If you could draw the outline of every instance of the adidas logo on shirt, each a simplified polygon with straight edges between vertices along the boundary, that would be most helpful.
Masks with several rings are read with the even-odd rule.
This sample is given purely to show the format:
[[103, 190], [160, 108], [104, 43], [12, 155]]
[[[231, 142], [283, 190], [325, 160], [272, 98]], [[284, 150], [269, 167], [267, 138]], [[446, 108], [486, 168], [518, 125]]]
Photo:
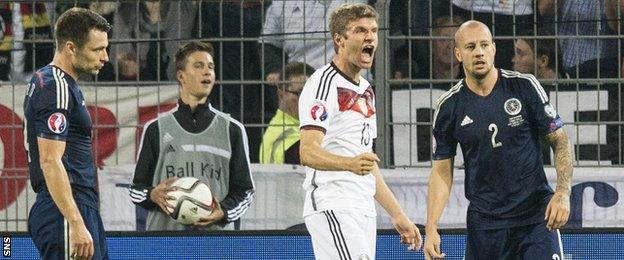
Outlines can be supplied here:
[[473, 121], [467, 114], [462, 121], [461, 124], [461, 126], [463, 126], [473, 123]]
[[175, 150], [171, 144], [169, 144], [168, 147], [167, 147], [165, 152], [167, 153], [171, 152], [175, 152]]

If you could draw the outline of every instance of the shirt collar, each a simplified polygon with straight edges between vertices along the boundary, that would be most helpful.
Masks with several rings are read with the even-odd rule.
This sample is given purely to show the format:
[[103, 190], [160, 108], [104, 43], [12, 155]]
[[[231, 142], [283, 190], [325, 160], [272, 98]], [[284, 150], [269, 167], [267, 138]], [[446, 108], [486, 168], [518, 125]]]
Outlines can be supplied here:
[[207, 102], [202, 104], [198, 104], [198, 105], [195, 109], [195, 111], [191, 111], [190, 105], [189, 105], [185, 103], [180, 99], [178, 99], [178, 110], [185, 113], [186, 114], [190, 114], [194, 115], [205, 114], [208, 110], [209, 112], [210, 104], [211, 103]]

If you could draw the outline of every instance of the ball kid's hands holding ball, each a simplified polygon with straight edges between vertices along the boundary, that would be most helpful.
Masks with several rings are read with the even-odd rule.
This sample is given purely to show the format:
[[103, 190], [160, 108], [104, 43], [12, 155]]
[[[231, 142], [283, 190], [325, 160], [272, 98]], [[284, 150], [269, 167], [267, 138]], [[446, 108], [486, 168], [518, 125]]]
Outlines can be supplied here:
[[178, 178], [175, 177], [170, 177], [160, 182], [156, 187], [154, 187], [150, 193], [150, 199], [162, 209], [165, 213], [170, 214], [174, 212], [174, 206], [167, 202], [167, 200], [171, 200], [176, 198], [167, 195], [168, 192], [175, 190], [175, 187], [170, 187], [173, 182]]
[[200, 218], [194, 225], [198, 227], [205, 226], [212, 224], [216, 222], [220, 221], [225, 218], [225, 214], [221, 208], [220, 204], [213, 196], [213, 203], [214, 207], [211, 214], [208, 217], [204, 218]]

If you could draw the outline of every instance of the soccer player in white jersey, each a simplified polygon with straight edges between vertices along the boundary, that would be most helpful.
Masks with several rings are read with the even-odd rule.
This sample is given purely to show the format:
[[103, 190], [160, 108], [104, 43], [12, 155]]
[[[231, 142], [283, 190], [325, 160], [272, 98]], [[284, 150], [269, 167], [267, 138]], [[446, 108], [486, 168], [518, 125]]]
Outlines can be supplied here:
[[372, 151], [372, 146], [376, 133], [375, 95], [372, 87], [360, 74], [361, 69], [371, 69], [378, 40], [377, 12], [370, 6], [365, 4], [343, 4], [331, 13], [329, 24], [336, 54], [331, 63], [317, 70], [307, 81], [299, 100], [301, 139], [300, 155], [302, 164], [306, 166], [306, 177], [303, 186], [306, 192], [303, 214], [307, 229], [311, 235], [316, 259], [374, 259], [376, 239], [376, 216], [374, 199], [390, 214], [394, 226], [401, 236], [401, 241], [413, 250], [420, 248], [421, 236], [414, 223], [408, 218], [382, 178], [377, 163], [379, 159]]

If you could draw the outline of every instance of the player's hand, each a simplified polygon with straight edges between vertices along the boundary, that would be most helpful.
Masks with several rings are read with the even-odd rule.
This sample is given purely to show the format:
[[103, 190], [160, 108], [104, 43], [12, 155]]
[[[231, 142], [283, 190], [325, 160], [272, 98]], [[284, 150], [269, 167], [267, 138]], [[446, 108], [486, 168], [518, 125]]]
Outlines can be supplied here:
[[446, 253], [442, 253], [440, 249], [441, 239], [439, 234], [437, 230], [437, 228], [429, 228], [429, 226], [426, 230], [426, 237], [424, 247], [424, 251], [425, 259], [429, 260], [434, 259], [444, 258]]
[[214, 202], [215, 206], [215, 207], [212, 212], [208, 217], [204, 218], [201, 218], [193, 225], [198, 226], [206, 226], [222, 220], [225, 216], [225, 215], [221, 207], [219, 202], [215, 200]]
[[570, 210], [570, 200], [569, 195], [562, 192], [555, 192], [555, 193], [548, 204], [545, 213], [545, 220], [547, 220], [547, 228], [550, 230], [558, 229], [564, 226], [567, 222], [569, 218]]
[[349, 163], [349, 167], [350, 171], [358, 175], [366, 175], [370, 173], [374, 168], [377, 162], [381, 161], [375, 153], [368, 153], [363, 153], [357, 156], [352, 158]]
[[168, 192], [176, 189], [169, 186], [176, 180], [176, 177], [170, 177], [160, 182], [157, 186], [153, 188], [150, 194], [150, 199], [156, 204], [165, 212], [170, 215], [174, 210], [174, 206], [167, 202], [167, 200], [172, 200], [176, 198], [167, 195]]
[[94, 249], [93, 240], [89, 232], [83, 222], [75, 222], [70, 224], [69, 228], [70, 250], [70, 256], [74, 259], [90, 259], [94, 254]]
[[419, 231], [415, 224], [405, 215], [400, 216], [391, 220], [395, 228], [400, 235], [401, 243], [407, 245], [409, 250], [419, 250], [421, 246], [421, 236]]

